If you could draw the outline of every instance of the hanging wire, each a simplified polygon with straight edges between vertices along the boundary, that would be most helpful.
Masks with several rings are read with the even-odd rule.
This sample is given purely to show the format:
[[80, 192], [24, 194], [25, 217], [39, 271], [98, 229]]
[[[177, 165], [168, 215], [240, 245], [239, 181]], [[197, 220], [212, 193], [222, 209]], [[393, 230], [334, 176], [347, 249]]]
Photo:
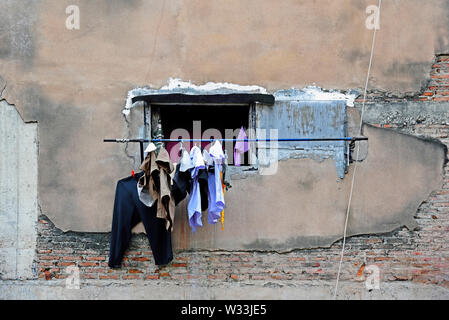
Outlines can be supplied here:
[[[356, 173], [358, 165], [358, 161], [355, 161], [349, 197], [345, 221], [343, 237], [343, 241], [340, 260], [339, 265], [334, 294], [333, 298], [336, 299], [338, 288], [339, 280], [341, 272], [341, 268], [344, 255], [346, 240], [347, 227], [349, 215], [353, 194], [354, 185]], [[360, 121], [359, 132], [360, 136], [362, 132], [363, 119], [365, 108], [365, 103], [367, 92], [367, 90], [372, 63], [375, 44], [376, 34], [377, 27], [375, 25], [374, 29], [372, 41], [370, 57], [364, 91]], [[378, 16], [375, 18], [377, 22], [380, 18], [380, 12], [381, 8], [382, 0], [379, 0], [378, 7]], [[357, 160], [359, 155], [360, 149], [360, 143], [359, 143], [356, 150], [356, 158]]]

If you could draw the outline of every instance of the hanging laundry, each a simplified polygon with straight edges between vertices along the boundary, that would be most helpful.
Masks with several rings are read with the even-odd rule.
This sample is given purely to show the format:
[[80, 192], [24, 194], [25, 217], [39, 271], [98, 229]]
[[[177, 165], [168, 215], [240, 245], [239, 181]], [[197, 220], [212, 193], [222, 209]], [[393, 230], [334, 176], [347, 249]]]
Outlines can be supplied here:
[[171, 189], [173, 197], [175, 201], [175, 205], [178, 205], [186, 196], [189, 191], [190, 193], [191, 185], [191, 180], [190, 169], [193, 168], [189, 153], [185, 149], [181, 149], [181, 156], [175, 170], [172, 187]]
[[221, 217], [221, 213], [225, 207], [224, 195], [222, 187], [221, 178], [222, 168], [224, 157], [225, 157], [223, 152], [221, 143], [217, 139], [211, 148], [210, 147], [209, 154], [214, 161], [213, 171], [209, 169], [208, 176], [208, 195], [209, 199], [208, 222], [211, 224], [215, 224]]
[[[172, 230], [173, 230], [173, 226], [175, 210], [175, 204], [174, 199], [171, 194], [171, 179], [174, 168], [169, 158], [169, 154], [165, 148], [160, 147], [158, 154], [156, 155], [156, 150], [151, 151], [147, 156], [141, 166], [140, 169], [144, 171], [144, 175], [139, 179], [138, 188], [141, 188], [141, 195], [145, 194], [145, 192], [148, 192], [152, 199], [157, 200], [157, 217], [166, 220], [166, 228]], [[146, 204], [146, 202], [140, 197], [142, 202]]]
[[191, 160], [189, 153], [184, 149], [183, 149], [181, 157], [179, 161], [180, 166], [180, 170], [181, 172], [185, 172], [193, 168], [194, 166]]
[[[247, 141], [236, 141], [236, 143], [234, 149], [234, 162], [235, 166], [240, 166], [241, 162], [241, 155], [249, 150], [249, 145]], [[241, 128], [237, 139], [241, 140], [243, 139], [247, 139], [247, 136], [242, 126]]]
[[164, 220], [157, 218], [156, 213], [156, 205], [148, 208], [139, 198], [136, 186], [137, 182], [136, 178], [138, 179], [145, 175], [144, 171], [135, 174], [135, 178], [132, 176], [119, 180], [116, 187], [113, 214], [110, 243], [108, 266], [112, 268], [119, 268], [125, 251], [128, 248], [131, 237], [131, 229], [138, 223], [142, 221], [152, 251], [152, 255], [156, 265], [167, 265], [173, 258], [171, 238], [171, 232], [166, 229]]
[[201, 150], [195, 145], [190, 152], [190, 159], [193, 166], [190, 170], [191, 179], [191, 188], [189, 201], [187, 207], [189, 222], [193, 232], [195, 232], [197, 227], [202, 227], [201, 215], [202, 217], [201, 200], [201, 195], [199, 181], [198, 181], [201, 169], [205, 169], [205, 165], [204, 160], [202, 156]]

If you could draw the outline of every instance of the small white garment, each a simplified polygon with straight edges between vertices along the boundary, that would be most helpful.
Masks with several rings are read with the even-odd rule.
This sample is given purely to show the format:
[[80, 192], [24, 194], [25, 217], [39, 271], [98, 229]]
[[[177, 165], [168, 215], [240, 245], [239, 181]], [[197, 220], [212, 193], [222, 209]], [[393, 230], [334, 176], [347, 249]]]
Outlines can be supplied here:
[[206, 168], [203, 156], [202, 155], [200, 148], [196, 146], [195, 146], [191, 149], [190, 153], [190, 157], [192, 168], [190, 171], [191, 175], [192, 180], [193, 179], [198, 175], [198, 171], [201, 169], [205, 169]]
[[221, 175], [223, 167], [223, 160], [225, 159], [225, 155], [223, 152], [221, 143], [217, 139], [209, 151], [209, 154], [213, 160], [214, 172], [208, 174], [208, 200], [209, 204], [208, 213], [208, 222], [211, 224], [217, 223], [221, 216], [221, 212], [223, 211], [225, 207], [224, 192], [222, 186]]
[[146, 205], [146, 206], [151, 207], [155, 202], [154, 200], [149, 193], [150, 192], [143, 191], [143, 187], [139, 187], [139, 183], [137, 183], [137, 188], [138, 194], [140, 201]]
[[179, 161], [180, 169], [181, 172], [184, 172], [190, 169], [194, 168], [194, 164], [193, 164], [189, 154], [185, 149], [182, 152], [182, 153], [181, 157]]
[[214, 164], [213, 159], [210, 155], [208, 151], [205, 148], [203, 151], [202, 157], [203, 156], [204, 161], [207, 167], [213, 166]]
[[222, 160], [226, 157], [225, 156], [223, 152], [222, 146], [219, 140], [215, 140], [215, 143], [213, 144], [209, 150], [209, 154], [215, 163], [216, 164], [222, 164]]
[[154, 143], [151, 142], [147, 147], [144, 152], [147, 153], [151, 152], [157, 149], [157, 148]]

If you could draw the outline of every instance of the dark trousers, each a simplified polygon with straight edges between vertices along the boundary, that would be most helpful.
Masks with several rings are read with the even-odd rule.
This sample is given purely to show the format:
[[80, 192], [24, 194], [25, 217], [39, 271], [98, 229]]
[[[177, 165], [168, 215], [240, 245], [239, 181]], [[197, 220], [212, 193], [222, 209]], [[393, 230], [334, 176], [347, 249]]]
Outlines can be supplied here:
[[112, 268], [119, 268], [125, 251], [128, 248], [131, 237], [131, 230], [138, 222], [142, 221], [146, 232], [156, 265], [164, 265], [169, 263], [173, 258], [171, 239], [171, 233], [165, 229], [165, 220], [156, 217], [157, 202], [152, 207], [148, 207], [141, 202], [138, 196], [137, 187], [137, 179], [144, 173], [138, 173], [135, 178], [131, 176], [118, 181], [116, 189], [111, 234], [109, 260], [108, 265]]

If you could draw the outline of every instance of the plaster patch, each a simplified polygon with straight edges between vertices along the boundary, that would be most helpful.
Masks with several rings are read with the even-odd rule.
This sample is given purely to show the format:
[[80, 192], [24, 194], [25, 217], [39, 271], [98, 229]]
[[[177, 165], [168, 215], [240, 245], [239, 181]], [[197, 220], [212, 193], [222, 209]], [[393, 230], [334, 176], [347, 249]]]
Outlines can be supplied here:
[[179, 93], [196, 95], [215, 94], [222, 94], [239, 92], [240, 93], [254, 93], [267, 94], [267, 90], [265, 88], [255, 85], [241, 85], [224, 82], [208, 82], [202, 85], [196, 85], [189, 81], [184, 81], [178, 78], [169, 78], [166, 85], [161, 87], [160, 89], [153, 89], [146, 87], [140, 87], [129, 91], [127, 97], [125, 107], [122, 111], [125, 116], [129, 115], [130, 110], [133, 106], [132, 101], [133, 98], [142, 95], [170, 93]]
[[[166, 85], [157, 90], [150, 87], [139, 87], [128, 91], [125, 106], [122, 112], [125, 116], [129, 116], [130, 110], [133, 106], [132, 99], [141, 95], [179, 93], [196, 95], [233, 93], [237, 92], [242, 93], [251, 93], [268, 94], [267, 89], [257, 85], [240, 85], [232, 83], [222, 82], [210, 82], [200, 85], [196, 85], [189, 81], [184, 81], [178, 78], [169, 78]], [[325, 90], [319, 87], [311, 85], [302, 89], [292, 88], [283, 90], [279, 90], [274, 93], [276, 101], [345, 101], [347, 106], [353, 107], [355, 98], [359, 95], [354, 89], [344, 93], [337, 90]]]
[[285, 90], [280, 90], [274, 93], [275, 99], [277, 101], [346, 101], [346, 106], [353, 107], [355, 98], [358, 96], [358, 92], [354, 90], [351, 90], [346, 93], [343, 93], [337, 90], [323, 90], [322, 88], [315, 86], [308, 86], [300, 90], [296, 88], [292, 88]]

